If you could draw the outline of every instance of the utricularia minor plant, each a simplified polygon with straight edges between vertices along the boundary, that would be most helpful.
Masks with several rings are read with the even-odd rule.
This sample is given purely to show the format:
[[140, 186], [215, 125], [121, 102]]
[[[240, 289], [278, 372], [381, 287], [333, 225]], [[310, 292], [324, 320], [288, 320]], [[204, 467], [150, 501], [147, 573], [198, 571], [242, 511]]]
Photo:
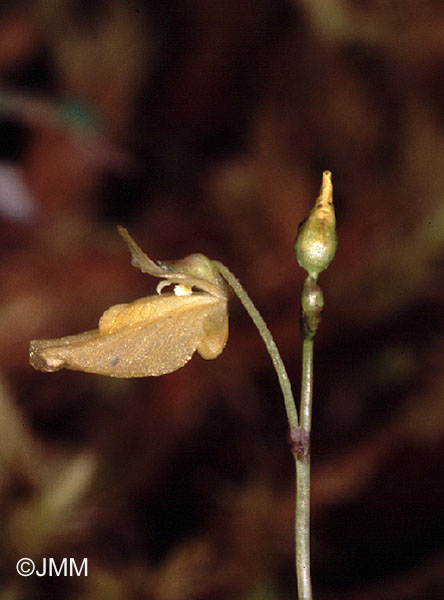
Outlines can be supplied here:
[[[313, 388], [313, 341], [320, 322], [323, 305], [322, 291], [317, 283], [319, 273], [327, 268], [334, 256], [337, 246], [335, 213], [333, 208], [331, 173], [325, 170], [319, 196], [307, 219], [301, 224], [294, 246], [298, 263], [308, 272], [302, 292], [301, 329], [303, 343], [301, 397], [299, 415], [297, 410], [288, 375], [270, 331], [242, 285], [226, 266], [201, 254], [194, 254], [175, 262], [153, 262], [138, 246], [123, 227], [118, 228], [132, 255], [132, 264], [143, 272], [159, 278], [156, 295], [113, 306], [104, 312], [96, 330], [52, 340], [33, 340], [30, 345], [30, 362], [36, 369], [51, 372], [64, 368], [123, 378], [164, 375], [183, 367], [197, 350], [204, 359], [215, 359], [222, 351], [228, 338], [228, 286], [234, 291], [257, 327], [270, 355], [278, 376], [283, 395], [290, 431], [291, 448], [296, 467], [295, 552], [299, 598], [305, 600], [312, 599], [310, 568], [310, 438]], [[162, 292], [169, 285], [174, 285], [172, 292]]]

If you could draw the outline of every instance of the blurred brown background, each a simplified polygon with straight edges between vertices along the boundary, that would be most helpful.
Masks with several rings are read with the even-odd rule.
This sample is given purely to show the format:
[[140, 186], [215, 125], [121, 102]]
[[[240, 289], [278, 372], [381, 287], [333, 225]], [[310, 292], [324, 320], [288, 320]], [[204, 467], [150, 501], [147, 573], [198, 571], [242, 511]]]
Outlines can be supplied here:
[[[286, 439], [286, 420], [276, 376], [259, 336], [235, 299], [231, 302], [230, 339], [222, 356], [210, 363], [197, 356], [182, 370], [159, 379], [119, 380], [66, 371], [49, 375], [32, 371], [27, 357], [29, 339], [57, 337], [94, 328], [106, 307], [152, 293], [156, 282], [134, 269], [114, 226], [121, 222], [152, 258], [175, 259], [197, 251], [224, 262], [239, 276], [275, 335], [297, 394], [300, 375], [299, 299], [304, 275], [293, 256], [292, 243], [317, 194], [324, 168], [333, 172], [339, 243], [336, 259], [320, 278], [327, 306], [315, 350], [315, 397], [312, 466], [312, 543], [314, 592], [316, 600], [441, 600], [444, 580], [444, 4], [437, 0], [241, 0], [131, 0], [2, 1], [0, 11], [0, 445], [0, 599], [288, 600], [296, 597], [293, 558], [294, 470]], [[18, 577], [14, 564], [24, 555], [38, 562], [44, 557], [89, 558], [89, 577]]]

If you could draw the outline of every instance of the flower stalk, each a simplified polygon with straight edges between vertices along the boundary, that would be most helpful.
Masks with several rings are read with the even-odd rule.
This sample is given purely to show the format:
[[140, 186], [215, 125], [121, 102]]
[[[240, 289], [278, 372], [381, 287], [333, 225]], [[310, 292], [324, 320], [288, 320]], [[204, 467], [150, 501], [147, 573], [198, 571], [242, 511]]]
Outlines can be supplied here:
[[302, 223], [294, 246], [297, 259], [301, 267], [307, 271], [308, 275], [305, 280], [301, 300], [301, 311], [300, 326], [303, 343], [300, 409], [299, 413], [300, 425], [297, 429], [291, 431], [291, 441], [296, 470], [295, 539], [296, 553], [296, 568], [299, 600], [312, 600], [312, 589], [310, 567], [310, 445], [313, 391], [313, 348], [315, 336], [320, 323], [324, 304], [322, 291], [317, 282], [318, 274], [326, 269], [335, 255], [337, 245], [335, 212], [333, 207], [331, 173], [325, 170], [319, 196], [307, 220]]
[[275, 369], [277, 373], [284, 400], [290, 430], [297, 429], [299, 425], [297, 411], [295, 402], [289, 378], [278, 349], [270, 331], [265, 322], [246, 291], [232, 272], [224, 265], [218, 261], [212, 261], [215, 267], [232, 289], [253, 321], [261, 336], [270, 355]]

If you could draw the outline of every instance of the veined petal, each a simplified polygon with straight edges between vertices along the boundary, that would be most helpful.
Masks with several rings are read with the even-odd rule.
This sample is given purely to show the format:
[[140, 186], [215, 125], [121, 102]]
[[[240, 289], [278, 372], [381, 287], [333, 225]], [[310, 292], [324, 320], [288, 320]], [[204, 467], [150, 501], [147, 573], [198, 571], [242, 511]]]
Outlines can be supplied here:
[[52, 340], [35, 340], [30, 343], [30, 362], [37, 369], [50, 372], [65, 368], [118, 377], [158, 376], [175, 371], [186, 364], [197, 349], [205, 359], [216, 358], [222, 351], [227, 340], [228, 324], [226, 301], [203, 293], [194, 293], [188, 296], [177, 296], [173, 294], [143, 298], [130, 303], [113, 306], [102, 315], [98, 329], [80, 334]]

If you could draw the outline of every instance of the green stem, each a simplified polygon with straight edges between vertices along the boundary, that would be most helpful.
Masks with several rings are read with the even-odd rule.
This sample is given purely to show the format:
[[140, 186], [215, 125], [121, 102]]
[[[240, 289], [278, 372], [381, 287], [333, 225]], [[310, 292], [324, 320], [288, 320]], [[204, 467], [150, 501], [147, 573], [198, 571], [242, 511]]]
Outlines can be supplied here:
[[311, 427], [311, 415], [313, 380], [313, 339], [305, 338], [303, 344], [300, 419], [300, 427], [294, 399], [289, 379], [281, 357], [271, 334], [263, 319], [245, 290], [235, 276], [221, 262], [213, 261], [214, 265], [233, 290], [254, 322], [267, 348], [278, 376], [284, 398], [293, 446], [293, 455], [295, 460], [297, 485], [295, 515], [296, 570], [298, 585], [299, 600], [312, 600], [310, 568], [310, 468], [309, 435]]
[[297, 429], [299, 425], [298, 417], [295, 402], [290, 383], [285, 367], [277, 347], [271, 333], [262, 317], [249, 296], [239, 281], [227, 267], [218, 261], [212, 261], [213, 264], [232, 289], [253, 321], [261, 336], [269, 353], [278, 376], [281, 389], [283, 394], [289, 427], [291, 431]]
[[296, 547], [296, 567], [300, 600], [312, 600], [312, 594], [310, 570], [310, 441], [313, 387], [313, 341], [320, 323], [324, 301], [321, 289], [317, 284], [318, 275], [327, 268], [334, 257], [337, 245], [336, 222], [333, 200], [332, 175], [330, 171], [324, 171], [320, 193], [307, 219], [301, 224], [294, 245], [297, 260], [299, 264], [308, 274], [305, 280], [301, 300], [302, 309], [301, 320], [301, 331], [303, 340], [302, 359], [302, 371], [300, 417], [300, 428], [292, 433], [293, 453], [295, 458], [297, 483], [295, 521]]
[[306, 339], [303, 340], [302, 359], [302, 371], [301, 392], [300, 415], [300, 425], [305, 431], [310, 432], [311, 430], [312, 406], [313, 386], [313, 339]]
[[296, 568], [299, 596], [299, 600], [312, 600], [312, 593], [310, 567], [310, 439], [312, 407], [313, 381], [313, 339], [305, 338], [303, 342], [300, 417], [301, 430], [307, 433], [307, 454], [300, 454], [294, 453], [296, 466], [297, 489], [296, 496], [295, 521], [296, 551]]

